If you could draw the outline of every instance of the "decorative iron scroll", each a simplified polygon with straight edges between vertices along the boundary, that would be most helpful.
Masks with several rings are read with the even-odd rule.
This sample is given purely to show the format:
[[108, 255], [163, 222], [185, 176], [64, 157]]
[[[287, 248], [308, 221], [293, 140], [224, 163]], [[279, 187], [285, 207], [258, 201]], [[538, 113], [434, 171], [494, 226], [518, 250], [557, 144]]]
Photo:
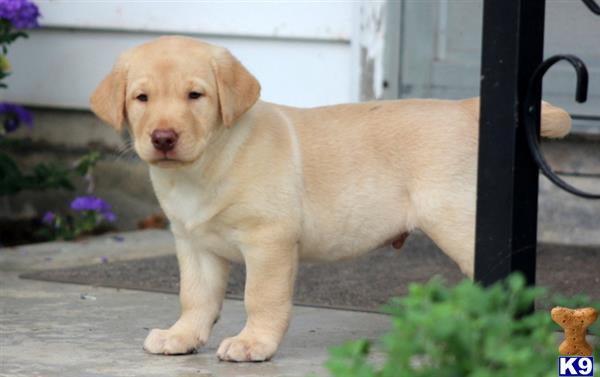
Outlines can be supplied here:
[[[535, 71], [529, 82], [526, 98], [522, 108], [525, 115], [525, 128], [527, 141], [532, 157], [543, 174], [556, 185], [562, 189], [572, 194], [589, 199], [600, 199], [600, 194], [589, 193], [578, 189], [574, 187], [559, 177], [554, 173], [541, 152], [539, 146], [539, 131], [536, 122], [535, 115], [541, 103], [532, 103], [533, 91], [541, 87], [542, 79], [544, 75], [552, 66], [560, 61], [566, 61], [572, 65], [576, 72], [577, 80], [575, 98], [577, 102], [582, 103], [587, 100], [588, 82], [588, 72], [586, 67], [582, 60], [573, 55], [555, 55], [542, 62]], [[594, 13], [600, 14], [600, 8], [591, 0], [583, 0]], [[593, 6], [599, 9], [594, 10]]]
[[584, 3], [590, 10], [591, 11], [597, 15], [600, 15], [600, 6], [593, 0], [582, 0]]

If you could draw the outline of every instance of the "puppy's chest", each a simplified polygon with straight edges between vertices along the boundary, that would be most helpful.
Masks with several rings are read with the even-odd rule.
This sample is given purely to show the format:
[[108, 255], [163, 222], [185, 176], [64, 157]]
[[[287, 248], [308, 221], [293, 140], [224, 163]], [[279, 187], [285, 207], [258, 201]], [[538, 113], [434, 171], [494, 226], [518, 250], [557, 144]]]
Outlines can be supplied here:
[[165, 213], [173, 225], [183, 229], [190, 230], [207, 221], [211, 218], [210, 212], [214, 212], [215, 208], [212, 208], [211, 202], [205, 193], [187, 182], [171, 183], [170, 187], [157, 189], [157, 195], [161, 205]]
[[179, 183], [168, 191], [157, 192], [161, 205], [171, 224], [172, 231], [176, 237], [180, 236], [193, 240], [194, 248], [209, 250], [227, 259], [234, 261], [241, 261], [241, 255], [233, 237], [233, 232], [221, 219], [224, 206], [219, 199], [204, 192], [193, 186]]

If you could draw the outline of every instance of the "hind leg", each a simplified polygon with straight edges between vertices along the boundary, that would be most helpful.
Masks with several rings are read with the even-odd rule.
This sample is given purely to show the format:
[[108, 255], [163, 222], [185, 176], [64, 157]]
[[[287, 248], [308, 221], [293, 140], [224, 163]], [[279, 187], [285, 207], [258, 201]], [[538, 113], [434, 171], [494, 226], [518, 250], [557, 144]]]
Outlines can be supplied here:
[[[472, 278], [474, 271], [475, 225], [475, 194], [473, 190], [455, 190], [452, 194], [436, 195], [429, 194], [421, 196], [425, 201], [421, 207], [419, 218], [419, 226], [449, 257], [455, 261], [466, 276]], [[432, 198], [441, 198], [437, 202], [432, 202]]]

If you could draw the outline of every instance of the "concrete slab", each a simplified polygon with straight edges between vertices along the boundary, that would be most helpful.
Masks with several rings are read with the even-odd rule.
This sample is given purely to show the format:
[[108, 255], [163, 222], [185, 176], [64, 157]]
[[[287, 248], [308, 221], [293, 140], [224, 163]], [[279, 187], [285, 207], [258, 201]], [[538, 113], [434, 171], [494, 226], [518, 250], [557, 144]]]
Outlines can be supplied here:
[[242, 301], [227, 300], [220, 319], [207, 346], [197, 354], [182, 356], [163, 356], [146, 354], [142, 349], [142, 343], [150, 328], [170, 326], [177, 318], [179, 313], [178, 298], [174, 295], [21, 280], [17, 278], [15, 273], [2, 271], [0, 278], [0, 376], [28, 376], [61, 377], [114, 376], [305, 376], [312, 372], [318, 375], [327, 375], [322, 366], [328, 355], [327, 349], [348, 340], [360, 338], [376, 338], [383, 334], [390, 325], [388, 317], [376, 314], [303, 307], [296, 307], [291, 327], [278, 353], [271, 362], [251, 364], [237, 364], [218, 361], [215, 354], [220, 341], [226, 337], [234, 335], [243, 327], [245, 316]]
[[115, 260], [122, 260], [172, 252], [167, 245], [172, 241], [164, 232], [146, 231], [120, 235], [124, 239], [119, 241], [110, 236], [91, 239], [84, 243], [53, 243], [0, 249], [0, 376], [10, 377], [25, 376], [64, 377], [111, 376], [305, 376], [313, 372], [319, 375], [328, 375], [322, 365], [328, 355], [327, 349], [351, 339], [364, 338], [376, 339], [390, 327], [389, 318], [379, 314], [304, 307], [295, 307], [291, 327], [278, 353], [272, 361], [266, 363], [242, 364], [219, 362], [214, 354], [222, 338], [236, 334], [243, 327], [245, 315], [242, 301], [226, 300], [220, 321], [216, 325], [209, 344], [197, 354], [182, 356], [161, 356], [146, 354], [142, 349], [142, 343], [150, 328], [167, 327], [177, 319], [179, 312], [178, 299], [176, 295], [25, 280], [17, 278], [19, 273], [43, 268], [62, 267], [99, 262], [104, 255]]
[[30, 271], [34, 270], [88, 265], [110, 261], [116, 261], [159, 256], [164, 255], [174, 255], [174, 239], [170, 232], [165, 230], [145, 230], [141, 231], [114, 233], [83, 239], [79, 241], [69, 242], [60, 241], [10, 247], [0, 248], [0, 272], [17, 271]]

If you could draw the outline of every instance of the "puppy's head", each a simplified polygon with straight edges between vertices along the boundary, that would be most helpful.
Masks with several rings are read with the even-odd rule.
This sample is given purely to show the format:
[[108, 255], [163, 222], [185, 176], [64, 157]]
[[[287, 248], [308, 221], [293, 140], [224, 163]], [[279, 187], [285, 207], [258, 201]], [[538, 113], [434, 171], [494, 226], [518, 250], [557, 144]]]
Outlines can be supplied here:
[[91, 108], [96, 115], [119, 131], [125, 121], [129, 124], [136, 152], [145, 161], [163, 167], [176, 166], [198, 160], [213, 133], [218, 127], [231, 127], [258, 99], [260, 92], [260, 84], [226, 49], [214, 46], [189, 38], [172, 36], [160, 38], [127, 51], [119, 58], [112, 71], [99, 85], [91, 97]]

